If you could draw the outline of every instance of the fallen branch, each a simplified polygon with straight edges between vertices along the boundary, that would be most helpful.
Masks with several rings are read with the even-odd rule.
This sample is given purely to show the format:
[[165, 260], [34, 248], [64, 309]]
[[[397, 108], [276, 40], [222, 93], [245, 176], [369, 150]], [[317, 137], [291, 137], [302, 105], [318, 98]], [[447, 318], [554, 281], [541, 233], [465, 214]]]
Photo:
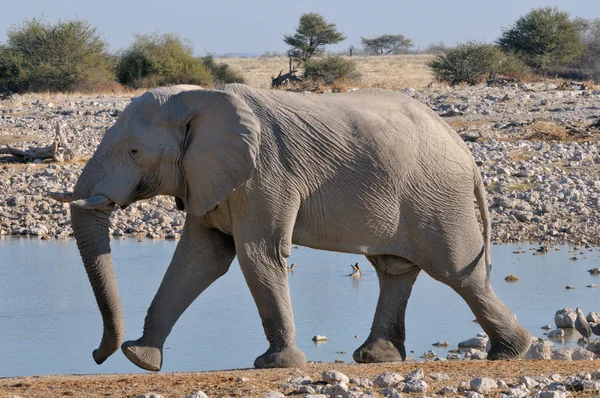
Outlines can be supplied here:
[[51, 159], [56, 162], [60, 162], [72, 160], [74, 156], [73, 150], [67, 141], [59, 122], [57, 122], [56, 125], [54, 141], [49, 146], [43, 147], [30, 147], [26, 150], [22, 150], [11, 147], [7, 145], [6, 148], [0, 148], [0, 155], [4, 154], [15, 156], [19, 161], [26, 162], [33, 162], [37, 160], [44, 161], [42, 160]]

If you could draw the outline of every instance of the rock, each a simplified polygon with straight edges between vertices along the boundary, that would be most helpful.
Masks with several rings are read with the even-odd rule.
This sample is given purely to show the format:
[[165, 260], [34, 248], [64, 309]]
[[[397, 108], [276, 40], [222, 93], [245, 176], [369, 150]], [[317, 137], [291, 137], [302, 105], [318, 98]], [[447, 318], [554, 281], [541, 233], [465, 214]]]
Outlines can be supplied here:
[[324, 389], [324, 393], [329, 396], [334, 397], [340, 396], [344, 397], [348, 394], [349, 389], [346, 383], [345, 382], [341, 382], [337, 384], [332, 386], [328, 386]]
[[448, 380], [451, 378], [445, 373], [437, 372], [433, 372], [428, 374], [429, 378], [431, 378], [432, 380], [439, 381]]
[[312, 339], [312, 341], [318, 342], [322, 341], [326, 341], [329, 339], [325, 336], [319, 335], [315, 335]]
[[163, 395], [152, 392], [148, 392], [140, 395], [137, 395], [136, 398], [163, 398]]
[[519, 278], [516, 276], [511, 274], [505, 277], [505, 281], [510, 282], [514, 282], [519, 281]]
[[485, 348], [489, 340], [487, 337], [478, 336], [458, 343], [458, 347], [473, 348]]
[[399, 393], [395, 388], [389, 387], [385, 387], [387, 388], [383, 388], [381, 391], [382, 396], [386, 398], [401, 398], [403, 397], [401, 393]]
[[284, 398], [285, 396], [285, 395], [277, 391], [267, 391], [269, 392], [265, 393], [264, 398]]
[[208, 395], [202, 391], [200, 390], [196, 390], [198, 391], [195, 391], [186, 397], [189, 398], [208, 398]]
[[592, 340], [587, 344], [586, 349], [596, 354], [596, 355], [600, 355], [600, 340]]
[[502, 380], [497, 380], [497, 384], [499, 389], [503, 389], [505, 390], [509, 388], [507, 384], [507, 383]]
[[430, 350], [426, 352], [421, 356], [421, 358], [426, 359], [431, 359], [436, 357], [438, 355], [432, 350]]
[[567, 392], [563, 391], [542, 391], [537, 394], [536, 393], [536, 398], [564, 398], [568, 397]]
[[438, 394], [443, 395], [449, 394], [450, 395], [454, 395], [458, 393], [458, 389], [456, 387], [450, 386], [446, 386], [439, 390]]
[[289, 380], [290, 383], [300, 385], [308, 385], [313, 383], [312, 379], [307, 376], [299, 376]]
[[575, 311], [571, 309], [566, 308], [559, 310], [555, 313], [555, 319], [554, 317], [555, 323], [557, 328], [574, 328], [575, 322], [577, 315]]
[[524, 359], [529, 359], [533, 360], [542, 359], [551, 359], [553, 346], [553, 343], [546, 341], [533, 341], [527, 353], [525, 354]]
[[518, 383], [525, 385], [526, 388], [530, 390], [539, 385], [539, 383], [532, 378], [528, 376], [521, 376], [518, 381], [520, 382]]
[[413, 378], [407, 378], [403, 391], [407, 393], [424, 393], [426, 392], [428, 388], [428, 384], [424, 381], [419, 379]]
[[521, 384], [513, 388], [509, 389], [508, 395], [509, 397], [520, 398], [527, 397], [530, 395], [530, 391], [523, 385]]
[[323, 381], [329, 384], [344, 383], [346, 384], [349, 383], [349, 378], [344, 374], [340, 372], [332, 370], [324, 372], [322, 374]]
[[448, 352], [446, 360], [459, 360], [461, 359], [460, 354], [456, 353], [449, 353]]
[[573, 351], [571, 356], [572, 360], [592, 360], [595, 358], [595, 354], [592, 352], [587, 350], [580, 347], [576, 347]]
[[397, 373], [391, 372], [385, 372], [377, 377], [373, 382], [374, 386], [379, 388], [390, 387], [394, 386], [396, 383], [404, 381], [404, 377]]
[[469, 398], [485, 398], [485, 395], [482, 394], [474, 391], [467, 391], [466, 393], [466, 397]]
[[552, 328], [552, 326], [548, 324], [549, 325], [545, 325], [540, 328], [546, 330], [551, 330]]
[[438, 341], [438, 342], [431, 344], [434, 346], [442, 347], [446, 347], [450, 345], [449, 344], [447, 341]]
[[586, 320], [589, 322], [596, 323], [596, 324], [600, 323], [600, 314], [599, 314], [596, 312], [591, 312], [586, 316]]
[[551, 338], [560, 339], [564, 338], [565, 333], [563, 329], [556, 329], [554, 330], [553, 330], [548, 333], [548, 337]]
[[568, 285], [564, 287], [566, 288], [564, 289], [571, 290], [575, 289], [575, 286], [572, 285]]
[[420, 380], [423, 379], [424, 375], [424, 371], [423, 368], [418, 368], [413, 371], [409, 373], [406, 377], [408, 380], [408, 378]]
[[482, 394], [489, 394], [498, 387], [496, 382], [492, 379], [487, 377], [476, 377], [471, 380], [470, 385], [471, 390], [475, 391]]
[[572, 360], [572, 356], [573, 350], [571, 349], [564, 348], [561, 348], [553, 350], [552, 354], [551, 359], [556, 360], [565, 360], [570, 361]]

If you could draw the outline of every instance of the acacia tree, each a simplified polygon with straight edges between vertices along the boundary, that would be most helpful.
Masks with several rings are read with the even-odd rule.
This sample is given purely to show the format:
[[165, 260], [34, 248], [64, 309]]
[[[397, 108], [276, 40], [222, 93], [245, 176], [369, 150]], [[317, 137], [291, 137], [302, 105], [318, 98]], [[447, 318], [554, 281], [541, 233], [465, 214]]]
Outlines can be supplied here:
[[329, 23], [319, 13], [306, 13], [301, 15], [295, 34], [288, 35], [284, 35], [284, 42], [290, 46], [291, 48], [288, 54], [299, 63], [304, 63], [313, 56], [322, 54], [324, 50], [325, 45], [338, 43], [342, 41], [346, 38], [343, 34], [337, 31], [335, 24]]
[[513, 52], [523, 59], [530, 66], [541, 71], [546, 71], [549, 67], [567, 65], [581, 55], [583, 47], [580, 34], [582, 25], [576, 21], [571, 20], [568, 13], [551, 7], [545, 7], [533, 10], [518, 19], [513, 26], [503, 32], [502, 36], [497, 40], [497, 44], [506, 52]]
[[365, 52], [371, 55], [376, 55], [399, 54], [404, 52], [413, 46], [412, 41], [401, 34], [393, 35], [385, 34], [371, 39], [367, 38], [361, 37], [361, 41]]

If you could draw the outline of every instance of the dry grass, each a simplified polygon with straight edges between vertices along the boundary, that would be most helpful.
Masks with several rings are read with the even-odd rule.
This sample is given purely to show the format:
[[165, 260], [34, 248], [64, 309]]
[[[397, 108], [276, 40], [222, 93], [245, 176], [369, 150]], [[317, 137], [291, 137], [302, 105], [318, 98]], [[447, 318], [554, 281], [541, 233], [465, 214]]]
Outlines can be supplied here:
[[557, 123], [553, 121], [537, 121], [530, 125], [527, 130], [530, 134], [530, 140], [535, 141], [563, 141], [569, 138], [566, 127]]
[[[433, 55], [396, 55], [392, 56], [367, 56], [345, 57], [351, 59], [357, 63], [357, 68], [362, 77], [356, 82], [344, 82], [344, 86], [355, 87], [378, 87], [392, 89], [399, 89], [410, 87], [418, 89], [426, 86], [434, 81], [434, 76], [427, 66], [428, 62], [433, 59]], [[226, 63], [233, 69], [242, 74], [248, 85], [258, 88], [270, 88], [271, 76], [277, 76], [280, 71], [288, 72], [288, 57], [276, 57], [232, 58], [221, 58], [216, 61]]]

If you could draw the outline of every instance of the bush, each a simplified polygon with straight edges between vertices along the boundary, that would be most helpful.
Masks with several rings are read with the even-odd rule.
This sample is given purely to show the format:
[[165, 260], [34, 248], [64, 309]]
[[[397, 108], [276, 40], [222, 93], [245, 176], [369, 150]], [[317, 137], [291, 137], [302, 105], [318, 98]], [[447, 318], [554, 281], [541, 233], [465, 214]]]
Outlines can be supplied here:
[[480, 43], [471, 41], [449, 50], [445, 53], [437, 56], [435, 60], [431, 61], [428, 65], [433, 71], [437, 80], [449, 82], [451, 84], [457, 84], [463, 82], [470, 84], [475, 84], [480, 82], [483, 76], [490, 73], [498, 56], [498, 51], [493, 45]]
[[245, 82], [244, 78], [240, 74], [235, 71], [231, 70], [228, 64], [224, 63], [219, 63], [215, 62], [214, 57], [210, 54], [203, 57], [203, 64], [213, 75], [215, 84], [243, 83]]
[[93, 89], [95, 84], [105, 84], [113, 81], [111, 58], [107, 51], [107, 44], [88, 22], [78, 20], [60, 21], [54, 25], [44, 24], [38, 20], [34, 19], [24, 22], [22, 26], [9, 29], [7, 43], [0, 55], [0, 85], [2, 89], [20, 92], [27, 90], [34, 91], [70, 91], [86, 89]]
[[191, 44], [186, 43], [175, 34], [151, 35], [137, 35], [133, 44], [126, 50], [122, 54], [116, 69], [117, 80], [122, 84], [134, 88], [142, 88], [178, 84], [212, 85], [213, 75], [205, 65], [202, 58], [193, 56]]
[[584, 27], [582, 30], [582, 40], [584, 47], [582, 56], [578, 66], [584, 78], [591, 79], [597, 82], [600, 81], [600, 19], [596, 19], [591, 21], [580, 21]]
[[497, 44], [506, 52], [513, 52], [523, 59], [527, 65], [540, 72], [546, 72], [551, 68], [567, 65], [580, 57], [583, 49], [580, 32], [583, 27], [579, 22], [570, 20], [569, 14], [552, 7], [545, 7], [533, 10], [518, 19], [511, 28], [504, 31], [501, 37], [497, 40]]
[[322, 58], [312, 58], [307, 60], [304, 65], [305, 66], [304, 77], [317, 81], [320, 81], [327, 85], [331, 85], [338, 79], [352, 80], [358, 78], [360, 75], [357, 70], [356, 63], [351, 60], [345, 59], [340, 56], [329, 56]]

